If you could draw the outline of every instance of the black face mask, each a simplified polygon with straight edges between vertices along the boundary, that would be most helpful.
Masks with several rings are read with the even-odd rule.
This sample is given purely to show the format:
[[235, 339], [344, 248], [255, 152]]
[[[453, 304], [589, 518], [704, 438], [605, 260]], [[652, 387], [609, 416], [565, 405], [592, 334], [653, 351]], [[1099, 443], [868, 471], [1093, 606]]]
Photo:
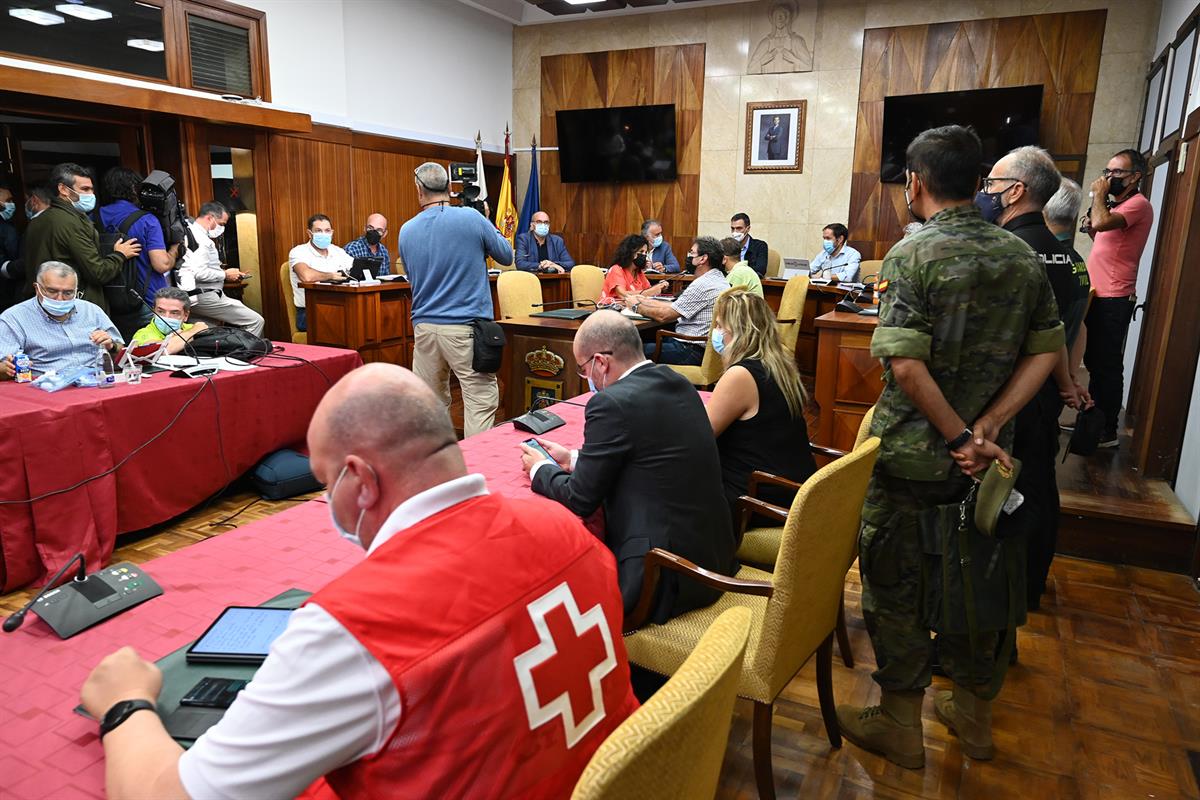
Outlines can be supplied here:
[[1121, 195], [1127, 187], [1123, 179], [1114, 177], [1110, 179], [1108, 191], [1109, 195], [1116, 197]]
[[911, 179], [904, 187], [904, 194], [907, 207], [911, 217], [916, 221], [923, 224], [927, 221], [925, 217], [918, 215], [912, 208], [909, 196], [909, 191], [911, 183]]
[[693, 260], [693, 258], [690, 254], [685, 257], [684, 269], [686, 273], [691, 274], [695, 272], [696, 266]]
[[380, 232], [374, 229], [370, 229], [365, 232], [364, 238], [370, 246], [376, 246], [380, 243], [382, 236]]
[[633, 259], [633, 264], [637, 269], [641, 270], [645, 269], [647, 262], [647, 256], [643, 253], [637, 253]]

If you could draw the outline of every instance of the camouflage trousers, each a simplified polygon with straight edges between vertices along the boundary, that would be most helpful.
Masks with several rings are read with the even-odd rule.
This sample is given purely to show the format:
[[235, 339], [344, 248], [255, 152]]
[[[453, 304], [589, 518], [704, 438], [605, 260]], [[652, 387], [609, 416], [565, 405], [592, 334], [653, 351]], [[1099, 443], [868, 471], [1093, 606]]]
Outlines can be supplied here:
[[[859, 539], [859, 566], [862, 584], [862, 611], [876, 655], [877, 668], [872, 677], [883, 689], [891, 691], [921, 690], [931, 684], [931, 663], [934, 646], [929, 622], [931, 610], [924, 608], [923, 557], [918, 515], [920, 510], [961, 500], [969, 489], [969, 478], [959, 475], [942, 482], [912, 481], [891, 477], [876, 469], [867, 490]], [[996, 668], [995, 655], [1000, 633], [994, 630], [978, 633], [974, 652], [967, 634], [939, 634], [936, 639], [939, 661], [948, 676], [964, 688], [989, 682]]]

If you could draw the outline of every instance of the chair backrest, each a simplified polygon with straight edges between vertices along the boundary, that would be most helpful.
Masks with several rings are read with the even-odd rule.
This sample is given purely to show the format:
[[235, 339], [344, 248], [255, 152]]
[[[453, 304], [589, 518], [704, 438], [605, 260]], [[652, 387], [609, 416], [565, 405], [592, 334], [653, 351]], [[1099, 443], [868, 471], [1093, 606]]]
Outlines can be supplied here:
[[782, 266], [782, 258], [780, 253], [772, 248], [768, 248], [768, 253], [767, 264], [765, 272], [765, 277], [780, 277]]
[[782, 320], [796, 320], [790, 323], [782, 323], [778, 325], [780, 340], [785, 352], [794, 353], [800, 331], [808, 289], [810, 284], [809, 276], [802, 275], [789, 278], [784, 288], [776, 318]]
[[714, 384], [722, 377], [725, 367], [724, 362], [713, 346], [711, 336], [711, 327], [705, 345], [705, 350], [702, 362], [700, 366], [701, 385], [709, 385]]
[[[280, 266], [280, 290], [282, 294], [283, 304], [286, 312], [289, 328], [290, 337], [293, 337], [298, 333], [296, 318], [297, 314], [293, 299], [290, 275], [291, 269], [289, 261], [284, 261]], [[289, 340], [295, 341], [294, 337]]]
[[536, 275], [520, 270], [511, 270], [500, 274], [497, 278], [496, 285], [501, 319], [527, 316], [532, 313], [542, 310], [538, 305], [543, 302], [541, 284]]
[[860, 264], [858, 280], [861, 281], [868, 276], [877, 276], [883, 264], [883, 260], [862, 260]]
[[588, 300], [595, 304], [602, 294], [605, 276], [604, 272], [597, 266], [586, 264], [577, 264], [570, 270], [570, 279], [572, 291], [572, 299], [576, 307], [587, 306], [592, 304], [580, 302]]
[[870, 434], [870, 428], [872, 423], [875, 410], [875, 406], [873, 404], [867, 411], [861, 421], [856, 436], [854, 447], [856, 449], [864, 443]]
[[618, 727], [596, 750], [572, 793], [572, 800], [620, 800], [644, 797], [685, 800], [714, 797], [727, 742], [740, 674], [742, 658], [748, 641], [751, 617], [749, 608], [737, 607], [726, 610], [710, 626], [686, 660], [662, 688]]
[[746, 678], [757, 696], [775, 697], [836, 625], [846, 574], [854, 558], [862, 508], [869, 479], [877, 457], [880, 440], [873, 436], [852, 452], [819, 469], [798, 490], [785, 523], [773, 575], [773, 594], [769, 599], [753, 660], [745, 664]]

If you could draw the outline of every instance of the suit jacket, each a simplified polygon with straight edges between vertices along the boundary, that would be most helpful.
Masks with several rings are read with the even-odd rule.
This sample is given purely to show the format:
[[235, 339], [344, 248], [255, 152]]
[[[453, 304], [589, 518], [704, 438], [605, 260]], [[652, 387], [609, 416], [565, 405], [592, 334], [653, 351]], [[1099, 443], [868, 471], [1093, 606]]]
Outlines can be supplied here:
[[120, 274], [126, 258], [116, 251], [103, 257], [100, 253], [98, 232], [91, 219], [57, 196], [50, 206], [28, 224], [23, 259], [31, 267], [26, 270], [24, 298], [34, 297], [33, 285], [36, 278], [36, 266], [50, 260], [62, 261], [73, 267], [78, 274], [78, 288], [85, 293], [85, 299], [97, 305], [108, 315], [109, 308], [102, 288]]
[[744, 259], [749, 265], [760, 277], [764, 277], [768, 264], [768, 247], [766, 242], [751, 237], [749, 244], [745, 252]]
[[[732, 576], [736, 569], [734, 537], [724, 497], [718, 451], [705, 410], [697, 391], [682, 376], [665, 366], [645, 365], [593, 396], [586, 407], [584, 441], [573, 473], [546, 464], [535, 472], [532, 489], [561, 503], [583, 518], [604, 506], [606, 544], [616, 556], [619, 582], [626, 615], [636, 606], [643, 582], [645, 554], [658, 546], [709, 570]], [[662, 571], [651, 619], [660, 623], [689, 610], [714, 603], [721, 594], [674, 572]], [[671, 409], [669, 414], [647, 413], [652, 409]]]
[[665, 239], [658, 247], [653, 249], [648, 257], [648, 265], [657, 262], [662, 262], [664, 273], [677, 273], [681, 272], [680, 262], [673, 252], [669, 243]]
[[[536, 240], [532, 231], [525, 231], [517, 236], [515, 242], [515, 264], [518, 269], [527, 271], [536, 272], [540, 262]], [[562, 237], [551, 233], [546, 237], [547, 251], [547, 258], [569, 271], [575, 264], [568, 251]]]

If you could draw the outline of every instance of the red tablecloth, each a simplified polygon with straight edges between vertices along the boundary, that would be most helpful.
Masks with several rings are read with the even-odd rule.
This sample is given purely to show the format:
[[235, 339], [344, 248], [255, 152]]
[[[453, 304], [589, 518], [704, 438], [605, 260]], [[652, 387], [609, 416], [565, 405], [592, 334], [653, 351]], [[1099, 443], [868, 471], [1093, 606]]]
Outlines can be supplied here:
[[[164, 589], [164, 594], [69, 640], [59, 640], [49, 627], [32, 615], [18, 632], [0, 635], [0, 751], [0, 798], [29, 798], [99, 798], [104, 796], [103, 755], [95, 724], [73, 713], [82, 681], [101, 658], [124, 644], [133, 645], [144, 658], [158, 659], [199, 636], [224, 607], [235, 604], [256, 605], [292, 587], [315, 592], [362, 557], [361, 551], [338, 537], [331, 525], [324, 502], [309, 502], [147, 563], [146, 570]], [[529, 481], [520, 468], [518, 443], [529, 436], [506, 424], [462, 442], [469, 470], [485, 474], [491, 491], [511, 496], [530, 496]], [[582, 443], [583, 408], [561, 404], [550, 408], [569, 423], [547, 436], [572, 448]]]
[[89, 570], [99, 569], [111, 554], [117, 534], [148, 528], [191, 509], [271, 451], [303, 442], [312, 412], [330, 384], [362, 362], [355, 351], [285, 343], [281, 353], [306, 359], [313, 365], [269, 357], [259, 369], [217, 374], [210, 385], [202, 379], [182, 380], [160, 373], [146, 378], [141, 385], [99, 389], [70, 388], [50, 395], [26, 384], [0, 383], [0, 501], [26, 499], [66, 487], [109, 469], [166, 427], [190, 398], [194, 399], [170, 429], [113, 473], [74, 490], [32, 503], [0, 504], [0, 591], [7, 592], [47, 577], [78, 551], [84, 551]]

